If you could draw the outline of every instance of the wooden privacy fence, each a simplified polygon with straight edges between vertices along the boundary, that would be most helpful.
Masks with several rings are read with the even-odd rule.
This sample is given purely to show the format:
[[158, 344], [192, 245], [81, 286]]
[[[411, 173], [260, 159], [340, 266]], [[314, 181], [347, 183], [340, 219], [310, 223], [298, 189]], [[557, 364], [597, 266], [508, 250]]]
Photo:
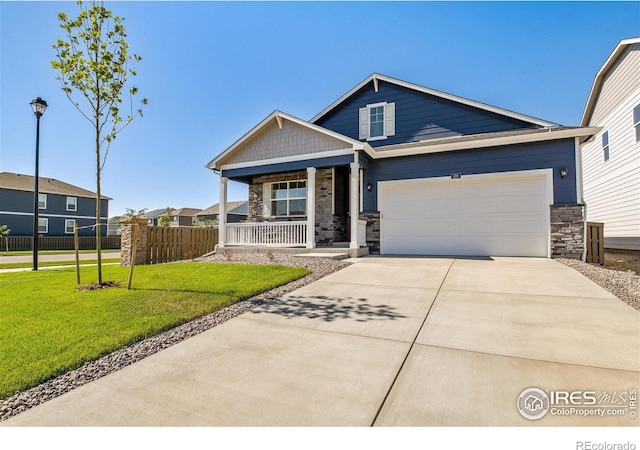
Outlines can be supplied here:
[[591, 263], [596, 263], [604, 266], [605, 251], [604, 250], [604, 223], [591, 222], [587, 222], [586, 237], [587, 252], [586, 255], [586, 262]]
[[[39, 250], [73, 250], [75, 249], [73, 236], [41, 236], [38, 240], [38, 246]], [[32, 236], [7, 236], [9, 251], [28, 251], [32, 250]], [[120, 236], [103, 236], [101, 239], [101, 249], [120, 249]], [[96, 237], [85, 236], [79, 238], [80, 250], [90, 250], [96, 248]], [[4, 238], [0, 242], [0, 251], [6, 250]]]
[[146, 249], [146, 264], [152, 264], [168, 262], [194, 258], [212, 252], [218, 242], [218, 229], [209, 227], [169, 227], [147, 226]]

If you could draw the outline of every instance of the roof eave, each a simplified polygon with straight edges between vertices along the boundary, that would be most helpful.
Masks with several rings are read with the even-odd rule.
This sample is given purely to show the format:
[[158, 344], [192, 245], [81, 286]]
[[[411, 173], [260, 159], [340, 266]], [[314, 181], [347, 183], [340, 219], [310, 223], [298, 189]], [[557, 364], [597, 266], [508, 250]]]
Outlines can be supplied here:
[[634, 38], [624, 39], [619, 42], [605, 62], [596, 75], [587, 100], [580, 123], [580, 126], [588, 126], [592, 116], [595, 102], [600, 90], [604, 77], [609, 70], [615, 63], [620, 56], [629, 46], [640, 43], [640, 37], [636, 37]]
[[410, 89], [456, 102], [494, 113], [502, 115], [526, 122], [543, 127], [552, 127], [559, 126], [559, 124], [547, 121], [483, 103], [473, 100], [440, 91], [397, 79], [377, 73], [373, 73], [326, 108], [310, 120], [311, 123], [315, 123], [356, 92], [370, 82], [376, 80], [383, 81]]
[[370, 156], [375, 159], [435, 153], [492, 147], [527, 143], [578, 137], [589, 137], [600, 131], [600, 127], [585, 127], [560, 130], [555, 131], [551, 129], [547, 132], [539, 132], [527, 134], [474, 140], [461, 142], [451, 142], [433, 145], [415, 146], [404, 149], [401, 148], [392, 150], [382, 151], [378, 151], [374, 150]]

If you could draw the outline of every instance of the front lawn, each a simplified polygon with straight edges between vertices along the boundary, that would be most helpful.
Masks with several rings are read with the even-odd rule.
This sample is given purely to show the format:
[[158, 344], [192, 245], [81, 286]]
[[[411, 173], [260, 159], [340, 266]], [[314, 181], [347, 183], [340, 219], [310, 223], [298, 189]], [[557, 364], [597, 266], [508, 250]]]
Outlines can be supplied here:
[[[24, 390], [118, 349], [272, 288], [288, 283], [309, 273], [307, 269], [271, 265], [263, 266], [232, 264], [172, 263], [136, 267], [132, 290], [126, 291], [126, 282], [129, 269], [116, 266], [103, 266], [103, 280], [117, 280], [123, 286], [93, 291], [76, 291], [75, 268], [0, 274], [0, 398], [5, 398], [20, 390]], [[96, 267], [85, 267], [81, 269], [83, 282], [93, 281]]]

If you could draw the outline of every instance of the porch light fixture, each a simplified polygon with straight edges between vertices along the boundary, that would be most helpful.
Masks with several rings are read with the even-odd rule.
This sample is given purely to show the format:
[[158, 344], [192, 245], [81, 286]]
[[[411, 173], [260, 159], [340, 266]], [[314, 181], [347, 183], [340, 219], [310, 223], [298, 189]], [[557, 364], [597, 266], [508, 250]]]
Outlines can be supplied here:
[[47, 107], [47, 102], [39, 97], [31, 101], [30, 104], [37, 119], [36, 139], [35, 160], [34, 192], [33, 229], [33, 265], [32, 270], [37, 271], [38, 269], [38, 245], [39, 205], [39, 145], [40, 123], [40, 119]]
[[561, 178], [566, 178], [568, 174], [568, 169], [565, 167], [563, 167], [560, 171]]
[[371, 192], [373, 187], [374, 186], [370, 183], [368, 183], [367, 186], [367, 191]]

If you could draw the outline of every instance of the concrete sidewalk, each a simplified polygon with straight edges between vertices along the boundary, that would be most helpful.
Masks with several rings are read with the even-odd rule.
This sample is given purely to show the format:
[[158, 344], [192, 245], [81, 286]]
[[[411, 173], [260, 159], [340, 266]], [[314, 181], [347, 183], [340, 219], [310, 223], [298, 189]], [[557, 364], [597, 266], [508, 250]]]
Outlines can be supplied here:
[[[75, 261], [75, 254], [54, 254], [38, 253], [38, 263], [47, 262], [70, 261]], [[0, 256], [0, 264], [33, 262], [33, 255], [15, 255], [13, 256]], [[113, 258], [120, 258], [120, 251], [114, 252], [102, 250], [102, 259]], [[84, 253], [79, 255], [79, 260], [90, 260], [97, 259], [97, 253]]]
[[627, 415], [606, 417], [548, 414], [537, 422], [523, 418], [515, 407], [519, 394], [529, 386], [547, 390], [587, 390], [612, 393], [640, 387], [640, 314], [575, 271], [552, 260], [516, 258], [460, 259], [448, 258], [363, 258], [353, 265], [170, 348], [1, 423], [5, 426], [293, 426], [366, 426], [519, 425], [638, 426], [640, 421]]

